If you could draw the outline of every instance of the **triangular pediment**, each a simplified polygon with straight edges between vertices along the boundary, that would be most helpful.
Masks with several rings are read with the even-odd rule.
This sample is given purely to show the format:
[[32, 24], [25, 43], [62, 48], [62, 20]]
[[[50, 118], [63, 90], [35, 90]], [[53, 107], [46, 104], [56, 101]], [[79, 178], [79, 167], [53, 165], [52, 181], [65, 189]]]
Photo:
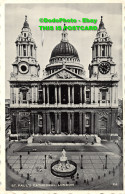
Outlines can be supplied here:
[[46, 80], [86, 80], [84, 78], [76, 74], [65, 68], [63, 68], [53, 73], [45, 78], [43, 79]]

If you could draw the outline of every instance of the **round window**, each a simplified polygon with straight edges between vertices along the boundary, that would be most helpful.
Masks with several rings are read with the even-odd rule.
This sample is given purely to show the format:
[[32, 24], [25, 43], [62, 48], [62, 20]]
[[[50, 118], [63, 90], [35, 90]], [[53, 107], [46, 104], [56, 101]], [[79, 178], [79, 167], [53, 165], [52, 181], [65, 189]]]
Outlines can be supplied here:
[[24, 73], [27, 69], [27, 67], [23, 65], [22, 64], [21, 69]]
[[19, 69], [20, 73], [24, 73], [24, 74], [28, 72], [28, 67], [26, 63], [22, 63], [19, 65]]

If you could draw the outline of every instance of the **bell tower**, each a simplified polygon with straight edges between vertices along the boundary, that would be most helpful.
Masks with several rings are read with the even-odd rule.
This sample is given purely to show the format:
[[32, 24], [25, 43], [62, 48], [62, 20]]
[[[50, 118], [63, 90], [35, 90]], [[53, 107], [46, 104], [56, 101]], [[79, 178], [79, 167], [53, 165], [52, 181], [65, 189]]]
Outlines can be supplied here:
[[16, 61], [12, 64], [13, 66], [13, 71], [11, 74], [11, 80], [15, 79], [16, 77], [16, 80], [27, 80], [32, 79], [34, 76], [35, 78], [39, 77], [39, 73], [40, 67], [38, 63], [37, 62], [36, 55], [36, 51], [37, 49], [36, 44], [33, 38], [32, 37], [31, 29], [30, 28], [27, 20], [27, 16], [25, 16], [25, 19], [21, 33], [18, 37], [15, 43], [16, 43], [16, 52], [17, 50], [16, 57]]
[[115, 73], [115, 68], [116, 64], [112, 61], [112, 46], [113, 42], [111, 41], [110, 37], [107, 32], [103, 22], [103, 18], [101, 15], [101, 20], [99, 26], [96, 36], [96, 37], [91, 48], [92, 48], [92, 60], [90, 65], [89, 66], [89, 77], [95, 79], [111, 79], [112, 77], [116, 72]]

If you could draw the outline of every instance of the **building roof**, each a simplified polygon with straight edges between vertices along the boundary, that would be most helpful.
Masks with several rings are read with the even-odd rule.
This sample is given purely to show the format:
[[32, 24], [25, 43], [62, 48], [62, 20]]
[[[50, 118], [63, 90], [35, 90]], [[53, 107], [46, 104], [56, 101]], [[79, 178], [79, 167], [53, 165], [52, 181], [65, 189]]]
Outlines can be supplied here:
[[76, 49], [75, 49], [73, 45], [68, 42], [61, 41], [58, 45], [56, 45], [51, 54], [50, 60], [54, 57], [67, 56], [71, 57], [75, 57], [79, 59], [78, 53]]

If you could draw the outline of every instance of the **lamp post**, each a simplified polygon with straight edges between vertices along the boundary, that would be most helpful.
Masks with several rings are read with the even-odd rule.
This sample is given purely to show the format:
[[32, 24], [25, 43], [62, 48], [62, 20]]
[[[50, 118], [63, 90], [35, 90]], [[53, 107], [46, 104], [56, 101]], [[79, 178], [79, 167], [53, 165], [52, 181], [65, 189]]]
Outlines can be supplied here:
[[46, 162], [46, 154], [45, 156], [45, 167], [43, 168], [47, 169]]
[[82, 165], [83, 155], [81, 155], [81, 169], [83, 169], [83, 163]]
[[29, 138], [30, 136], [30, 120], [29, 122]]
[[20, 169], [22, 169], [22, 155], [20, 155]]
[[105, 160], [106, 158], [105, 163], [105, 169], [107, 169], [107, 155], [105, 155]]

